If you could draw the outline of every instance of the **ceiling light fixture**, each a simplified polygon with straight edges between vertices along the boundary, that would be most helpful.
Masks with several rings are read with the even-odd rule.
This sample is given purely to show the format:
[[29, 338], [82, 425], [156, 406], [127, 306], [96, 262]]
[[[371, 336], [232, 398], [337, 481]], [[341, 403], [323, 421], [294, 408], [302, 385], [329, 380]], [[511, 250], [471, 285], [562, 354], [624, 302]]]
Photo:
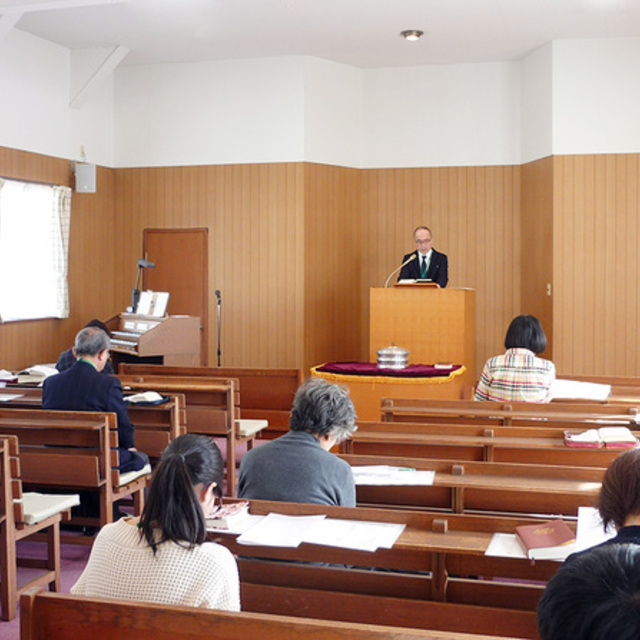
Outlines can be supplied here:
[[410, 41], [418, 41], [424, 34], [424, 32], [420, 30], [403, 30], [400, 34], [405, 40]]

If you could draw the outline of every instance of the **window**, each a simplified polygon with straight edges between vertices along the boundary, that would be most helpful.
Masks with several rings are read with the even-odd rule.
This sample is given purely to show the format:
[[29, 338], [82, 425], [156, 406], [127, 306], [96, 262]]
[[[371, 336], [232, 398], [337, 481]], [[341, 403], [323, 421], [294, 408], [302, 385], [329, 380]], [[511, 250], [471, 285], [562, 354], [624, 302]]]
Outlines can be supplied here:
[[7, 321], [51, 317], [68, 317], [69, 310], [67, 277], [68, 271], [68, 250], [71, 198], [71, 189], [67, 187], [36, 184], [0, 179], [0, 275], [0, 321]]

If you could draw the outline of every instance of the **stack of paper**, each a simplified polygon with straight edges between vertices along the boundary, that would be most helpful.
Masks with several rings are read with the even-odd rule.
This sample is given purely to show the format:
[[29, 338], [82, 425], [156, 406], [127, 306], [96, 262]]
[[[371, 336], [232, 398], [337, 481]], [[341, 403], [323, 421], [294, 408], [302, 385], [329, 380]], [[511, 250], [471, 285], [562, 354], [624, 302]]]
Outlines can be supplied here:
[[237, 539], [238, 544], [296, 548], [302, 543], [314, 544], [372, 552], [380, 548], [391, 548], [405, 528], [405, 524], [368, 522], [327, 518], [323, 515], [309, 516], [289, 516], [275, 513], [271, 513], [256, 522], [252, 522]]

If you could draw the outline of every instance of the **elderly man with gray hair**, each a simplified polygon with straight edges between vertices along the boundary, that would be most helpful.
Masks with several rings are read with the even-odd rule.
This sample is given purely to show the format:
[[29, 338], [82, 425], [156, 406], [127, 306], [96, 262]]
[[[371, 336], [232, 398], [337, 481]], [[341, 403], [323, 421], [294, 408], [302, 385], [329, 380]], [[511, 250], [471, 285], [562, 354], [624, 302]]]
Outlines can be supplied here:
[[238, 493], [241, 498], [346, 506], [355, 506], [355, 485], [350, 465], [329, 452], [334, 445], [349, 437], [356, 429], [355, 421], [356, 417], [355, 409], [346, 389], [319, 379], [312, 379], [302, 384], [295, 395], [290, 421], [290, 431], [281, 437], [251, 450], [243, 457], [240, 468]]
[[80, 411], [111, 412], [117, 413], [119, 447], [120, 471], [124, 472], [141, 470], [148, 462], [148, 456], [134, 449], [134, 428], [130, 421], [124, 401], [121, 383], [116, 377], [109, 375], [99, 375], [104, 368], [109, 359], [110, 338], [100, 327], [92, 326], [83, 328], [77, 335], [74, 348], [77, 361], [69, 368], [45, 380], [43, 386], [43, 409]]

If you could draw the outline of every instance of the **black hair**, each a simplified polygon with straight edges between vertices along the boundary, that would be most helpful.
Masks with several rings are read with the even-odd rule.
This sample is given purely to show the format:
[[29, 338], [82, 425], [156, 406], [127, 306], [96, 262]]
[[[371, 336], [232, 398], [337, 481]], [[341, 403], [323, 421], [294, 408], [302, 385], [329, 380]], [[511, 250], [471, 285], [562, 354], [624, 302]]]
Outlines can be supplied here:
[[222, 494], [222, 487], [224, 467], [221, 453], [214, 441], [207, 437], [193, 434], [185, 434], [172, 441], [163, 452], [160, 462], [154, 472], [144, 508], [139, 523], [140, 537], [145, 539], [152, 548], [155, 556], [158, 545], [168, 540], [189, 548], [202, 544], [206, 539], [206, 529], [205, 516], [194, 487], [201, 483], [205, 488], [215, 482], [214, 492], [220, 498]]
[[85, 325], [85, 328], [92, 327], [96, 327], [102, 329], [107, 335], [107, 336], [111, 337], [111, 333], [108, 328], [106, 324], [100, 320], [95, 318], [91, 320]]
[[640, 515], [640, 449], [631, 449], [615, 458], [605, 472], [602, 483], [597, 505], [605, 528], [612, 522], [618, 530], [623, 526], [628, 517]]
[[550, 580], [538, 604], [538, 628], [542, 640], [637, 640], [640, 636], [640, 545], [614, 543], [596, 547], [569, 559]]
[[536, 317], [529, 315], [520, 315], [513, 319], [508, 328], [505, 339], [505, 349], [520, 348], [525, 348], [531, 350], [536, 354], [540, 354], [546, 349], [547, 343], [547, 339], [540, 323]]

